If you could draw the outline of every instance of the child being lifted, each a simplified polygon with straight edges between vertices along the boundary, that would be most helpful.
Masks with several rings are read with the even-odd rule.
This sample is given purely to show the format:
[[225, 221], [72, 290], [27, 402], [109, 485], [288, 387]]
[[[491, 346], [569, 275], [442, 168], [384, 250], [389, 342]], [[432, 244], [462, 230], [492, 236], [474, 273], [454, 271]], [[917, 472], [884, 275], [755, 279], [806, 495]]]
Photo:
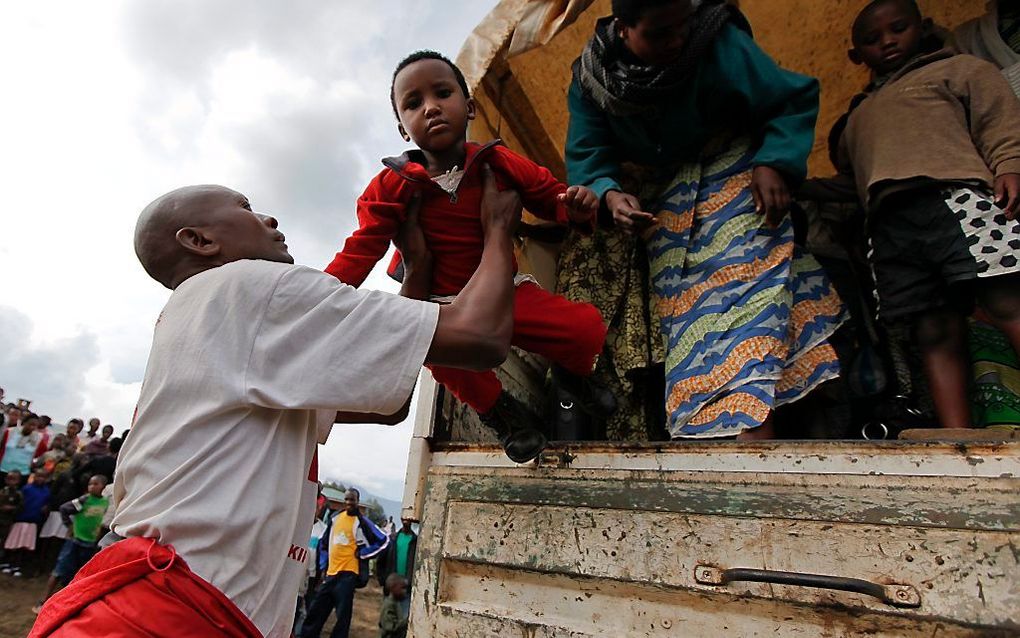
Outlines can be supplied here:
[[[483, 145], [466, 141], [468, 123], [475, 118], [475, 105], [462, 72], [444, 56], [432, 51], [419, 51], [408, 56], [397, 65], [391, 87], [391, 101], [401, 136], [419, 148], [383, 161], [385, 169], [372, 180], [357, 204], [359, 226], [325, 271], [351, 286], [359, 286], [386, 252], [404, 217], [411, 197], [421, 197], [419, 221], [432, 265], [431, 298], [439, 300], [457, 295], [476, 269], [482, 254], [482, 232], [479, 213], [482, 166], [489, 165], [503, 188], [517, 190], [527, 210], [541, 218], [588, 228], [600, 202], [591, 190], [581, 186], [565, 187], [546, 169], [514, 153], [496, 141]], [[589, 304], [576, 303], [542, 289], [528, 276], [516, 275], [513, 345], [545, 357], [575, 376], [589, 377], [604, 343], [607, 330], [597, 309]], [[475, 372], [432, 366], [432, 375], [455, 396], [478, 412], [484, 423], [495, 430], [509, 459], [522, 463], [538, 456], [546, 443], [539, 420], [529, 409], [505, 392], [493, 371]], [[587, 387], [591, 403], [610, 412], [613, 398]], [[390, 266], [391, 275], [401, 262], [399, 253]]]
[[867, 5], [853, 23], [851, 61], [870, 67], [874, 78], [865, 95], [856, 99], [838, 146], [837, 159], [844, 181], [854, 181], [858, 196], [867, 213], [871, 261], [882, 320], [909, 320], [920, 350], [938, 417], [944, 427], [971, 427], [968, 398], [967, 318], [975, 301], [1020, 353], [1020, 221], [1020, 103], [996, 67], [971, 56], [929, 46], [926, 23], [913, 0], [877, 0]]

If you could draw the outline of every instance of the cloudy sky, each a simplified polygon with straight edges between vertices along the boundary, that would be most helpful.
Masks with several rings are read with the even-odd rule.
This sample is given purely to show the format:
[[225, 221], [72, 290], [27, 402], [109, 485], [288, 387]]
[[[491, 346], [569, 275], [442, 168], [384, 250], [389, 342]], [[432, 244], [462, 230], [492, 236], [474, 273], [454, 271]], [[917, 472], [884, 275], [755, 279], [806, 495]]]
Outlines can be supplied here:
[[[6, 84], [0, 103], [0, 285], [0, 383], [9, 398], [32, 398], [34, 408], [62, 422], [73, 416], [97, 416], [121, 429], [129, 424], [150, 346], [153, 323], [169, 293], [146, 276], [133, 255], [132, 234], [137, 212], [156, 195], [188, 183], [222, 183], [248, 194], [256, 209], [278, 216], [296, 262], [322, 268], [354, 226], [353, 201], [379, 167], [379, 158], [403, 151], [387, 98], [394, 63], [411, 50], [431, 47], [454, 57], [466, 36], [496, 2], [492, 0], [288, 0], [146, 0], [92, 2], [68, 1], [0, 3], [0, 51]], [[334, 432], [319, 459], [323, 476], [357, 483], [384, 496], [400, 498], [410, 424], [392, 428], [352, 426]], [[394, 290], [378, 268], [365, 287]]]

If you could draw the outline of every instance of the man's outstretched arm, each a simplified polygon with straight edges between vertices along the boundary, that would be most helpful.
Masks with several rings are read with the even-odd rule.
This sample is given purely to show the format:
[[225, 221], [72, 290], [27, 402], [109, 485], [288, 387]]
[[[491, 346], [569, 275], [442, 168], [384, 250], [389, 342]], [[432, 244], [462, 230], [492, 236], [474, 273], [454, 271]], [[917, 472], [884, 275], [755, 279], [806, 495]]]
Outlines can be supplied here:
[[501, 364], [508, 354], [513, 330], [513, 302], [514, 298], [512, 234], [519, 221], [522, 208], [520, 197], [513, 191], [498, 191], [491, 168], [486, 165], [483, 169], [484, 186], [481, 215], [484, 237], [484, 250], [480, 264], [469, 281], [451, 304], [442, 306], [434, 338], [425, 360], [429, 364], [476, 370], [491, 369]]

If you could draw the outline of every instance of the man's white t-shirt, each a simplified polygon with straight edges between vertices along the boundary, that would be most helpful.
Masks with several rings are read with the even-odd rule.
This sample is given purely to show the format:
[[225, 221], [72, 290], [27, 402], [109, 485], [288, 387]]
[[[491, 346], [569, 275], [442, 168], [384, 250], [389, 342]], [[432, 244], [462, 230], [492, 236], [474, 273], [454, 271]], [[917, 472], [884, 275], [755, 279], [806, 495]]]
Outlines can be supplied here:
[[153, 537], [174, 547], [195, 573], [225, 593], [267, 637], [290, 636], [299, 582], [313, 557], [308, 550], [317, 486], [316, 444], [325, 440], [337, 411], [396, 413], [409, 398], [438, 322], [438, 306], [378, 292], [356, 290], [311, 267], [244, 259], [190, 277], [174, 291], [158, 320], [132, 431], [120, 454], [114, 485], [114, 532], [123, 536]]

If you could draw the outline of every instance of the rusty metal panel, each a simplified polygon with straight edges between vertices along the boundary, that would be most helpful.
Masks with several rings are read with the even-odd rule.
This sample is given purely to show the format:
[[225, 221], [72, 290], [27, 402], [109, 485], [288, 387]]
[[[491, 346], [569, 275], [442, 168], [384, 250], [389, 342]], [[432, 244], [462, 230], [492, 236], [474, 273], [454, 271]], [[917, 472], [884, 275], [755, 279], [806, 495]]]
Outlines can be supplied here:
[[[1020, 478], [1013, 478], [1020, 453], [1017, 445], [923, 446], [913, 453], [873, 447], [857, 450], [858, 461], [788, 443], [775, 445], [767, 458], [782, 458], [766, 472], [753, 472], [749, 457], [726, 472], [724, 461], [704, 470], [506, 467], [435, 463], [435, 457], [479, 454], [475, 452], [436, 452], [428, 476], [411, 614], [412, 636], [670, 636], [761, 635], [806, 636], [1020, 636], [1015, 615], [1020, 606]], [[881, 584], [900, 583], [919, 593], [921, 607], [903, 610], [862, 594], [756, 583], [732, 583], [724, 587], [700, 584], [694, 573], [698, 565], [753, 568], [857, 578]], [[636, 446], [626, 452], [630, 462], [655, 453], [665, 468], [678, 467], [668, 449]], [[922, 456], [938, 457], [961, 476], [910, 475], [911, 470], [932, 472]], [[966, 476], [964, 468], [988, 467], [967, 458], [995, 458], [1000, 475]], [[808, 472], [788, 473], [783, 467], [803, 467], [806, 458], [814, 458]], [[688, 461], [701, 455], [676, 451], [672, 454]], [[881, 465], [886, 474], [870, 474], [869, 465]]]
[[527, 636], [640, 638], [790, 637], [817, 637], [948, 638], [1010, 636], [1010, 631], [959, 626], [936, 620], [916, 620], [889, 615], [860, 613], [849, 609], [782, 604], [751, 597], [718, 596], [696, 591], [656, 587], [645, 584], [602, 579], [578, 578], [527, 570], [513, 570], [498, 566], [451, 562], [445, 575], [432, 634], [415, 629], [413, 636], [505, 637]]
[[587, 508], [571, 508], [465, 502], [451, 502], [442, 560], [501, 566], [507, 568], [647, 584], [670, 588], [690, 589], [730, 596], [763, 598], [815, 605], [837, 605], [888, 613], [896, 610], [878, 599], [861, 594], [761, 583], [734, 583], [724, 588], [697, 584], [694, 571], [699, 564], [821, 574], [908, 585], [920, 593], [921, 607], [896, 611], [900, 616], [994, 626], [1010, 622], [1020, 605], [1020, 586], [1014, 576], [1020, 568], [1015, 550], [1020, 544], [1020, 534], [694, 515]]
[[639, 511], [668, 511], [681, 513], [829, 521], [881, 525], [897, 525], [995, 531], [1020, 531], [1020, 479], [986, 480], [952, 477], [935, 480], [929, 477], [786, 474], [764, 474], [714, 475], [702, 472], [666, 472], [579, 470], [493, 470], [489, 468], [432, 468], [431, 478], [443, 477], [449, 500], [564, 506], [592, 506]]
[[[641, 444], [600, 442], [574, 442], [550, 446], [550, 451], [568, 460], [569, 467], [576, 469], [618, 469], [667, 471], [764, 472], [925, 476], [1020, 477], [1020, 443], [1001, 443], [951, 444], [932, 442], [871, 441], [776, 441], [747, 443], [734, 441], [678, 441]], [[434, 466], [515, 467], [497, 446], [482, 444], [443, 444], [434, 446]]]

